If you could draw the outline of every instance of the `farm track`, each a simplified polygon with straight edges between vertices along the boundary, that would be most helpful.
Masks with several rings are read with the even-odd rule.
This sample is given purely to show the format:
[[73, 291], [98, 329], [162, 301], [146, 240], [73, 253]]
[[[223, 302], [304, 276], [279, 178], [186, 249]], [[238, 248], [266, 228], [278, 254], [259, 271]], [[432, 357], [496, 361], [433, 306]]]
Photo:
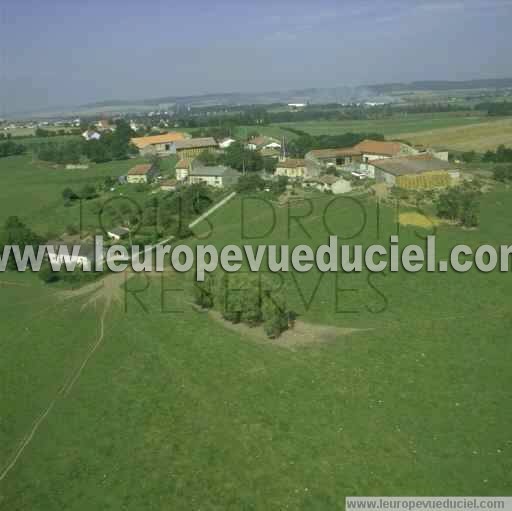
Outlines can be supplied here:
[[4, 480], [10, 472], [16, 465], [25, 450], [30, 444], [39, 428], [43, 423], [50, 413], [59, 399], [67, 397], [81, 375], [83, 370], [91, 358], [103, 342], [104, 338], [106, 316], [109, 309], [110, 303], [106, 301], [101, 314], [99, 324], [99, 332], [96, 341], [86, 355], [78, 369], [74, 372], [69, 381], [62, 386], [56, 396], [47, 407], [36, 419], [30, 431], [22, 440], [12, 457], [10, 462], [4, 467], [0, 473], [0, 482]]
[[[60, 298], [66, 300], [80, 298], [85, 296], [89, 297], [81, 309], [93, 304], [97, 310], [99, 301], [104, 305], [99, 320], [99, 329], [96, 340], [87, 353], [79, 367], [71, 376], [68, 381], [63, 384], [55, 397], [43, 411], [36, 418], [30, 431], [22, 440], [10, 460], [0, 473], [0, 483], [4, 480], [15, 466], [33, 439], [39, 428], [50, 414], [55, 405], [59, 400], [68, 396], [79, 379], [83, 371], [93, 356], [102, 344], [105, 336], [105, 322], [107, 314], [113, 302], [122, 302], [122, 284], [132, 277], [134, 273], [125, 271], [120, 273], [113, 273], [108, 275], [99, 283], [95, 282], [74, 291], [67, 291], [62, 293]], [[191, 227], [205, 219], [232, 199], [237, 193], [233, 193], [226, 197], [192, 222]], [[18, 285], [22, 287], [31, 287], [27, 285], [4, 281], [0, 281], [0, 285]], [[153, 250], [158, 244], [164, 244], [172, 240], [172, 236], [146, 250]]]

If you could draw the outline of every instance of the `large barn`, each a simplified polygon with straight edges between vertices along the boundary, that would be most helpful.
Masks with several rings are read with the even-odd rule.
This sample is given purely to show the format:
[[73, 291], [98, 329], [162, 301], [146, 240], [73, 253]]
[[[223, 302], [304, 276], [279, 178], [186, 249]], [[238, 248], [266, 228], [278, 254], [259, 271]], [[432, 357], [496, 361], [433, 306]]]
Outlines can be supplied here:
[[435, 157], [430, 154], [422, 154], [418, 155], [391, 158], [374, 160], [371, 162], [375, 169], [375, 177], [378, 182], [383, 182], [391, 186], [398, 186], [402, 188], [416, 189], [417, 188], [431, 188], [447, 186], [458, 179], [460, 175], [458, 168], [449, 162]]

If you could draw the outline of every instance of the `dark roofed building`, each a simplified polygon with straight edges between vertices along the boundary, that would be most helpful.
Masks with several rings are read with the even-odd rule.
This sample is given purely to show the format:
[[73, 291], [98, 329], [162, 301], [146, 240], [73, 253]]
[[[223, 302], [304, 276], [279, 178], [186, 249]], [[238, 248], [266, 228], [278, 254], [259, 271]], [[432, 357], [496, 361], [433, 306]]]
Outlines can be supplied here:
[[206, 150], [213, 150], [218, 149], [218, 145], [214, 138], [210, 137], [206, 137], [202, 138], [194, 138], [174, 141], [174, 147], [177, 155], [182, 159], [190, 158], [194, 158], [202, 152]]
[[194, 168], [189, 172], [188, 181], [191, 184], [204, 183], [210, 186], [222, 188], [225, 187], [232, 186], [237, 183], [240, 176], [240, 173], [234, 169], [224, 166], [203, 166]]
[[414, 182], [409, 178], [420, 176], [434, 178], [435, 175], [437, 179], [431, 179], [433, 186], [446, 186], [450, 181], [459, 177], [459, 171], [456, 166], [447, 161], [436, 158], [430, 154], [419, 154], [421, 155], [406, 156], [376, 160], [371, 161], [375, 171], [376, 181], [385, 182], [390, 185], [397, 185], [406, 188], [412, 188], [415, 186], [406, 186]]

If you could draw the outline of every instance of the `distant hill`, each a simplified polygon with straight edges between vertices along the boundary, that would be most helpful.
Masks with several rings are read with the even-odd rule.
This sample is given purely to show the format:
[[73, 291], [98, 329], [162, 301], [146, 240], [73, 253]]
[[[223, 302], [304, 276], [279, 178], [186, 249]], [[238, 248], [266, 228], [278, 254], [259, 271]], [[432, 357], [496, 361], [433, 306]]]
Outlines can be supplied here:
[[367, 88], [377, 94], [387, 94], [404, 91], [425, 91], [423, 90], [436, 91], [463, 90], [480, 89], [497, 89], [512, 88], [512, 78], [505, 78], [503, 79], [486, 79], [463, 81], [419, 81], [408, 83], [400, 83], [369, 85]]
[[316, 104], [373, 102], [380, 103], [401, 103], [400, 93], [419, 91], [445, 91], [487, 89], [505, 89], [512, 88], [512, 77], [501, 79], [487, 79], [463, 81], [417, 81], [409, 83], [392, 83], [361, 86], [342, 86], [327, 88], [310, 88], [248, 93], [233, 92], [183, 96], [173, 95], [154, 98], [144, 98], [136, 100], [125, 100], [116, 98], [75, 106], [45, 108], [38, 111], [12, 113], [9, 117], [55, 117], [71, 115], [96, 115], [100, 113], [143, 112], [141, 111], [172, 109], [176, 107], [201, 107], [249, 105], [262, 105], [296, 103]]
[[370, 101], [375, 98], [382, 102], [392, 102], [397, 100], [390, 97], [381, 98], [383, 96], [399, 92], [428, 90], [433, 91], [466, 90], [477, 89], [495, 89], [512, 88], [512, 77], [502, 79], [487, 79], [463, 81], [417, 81], [409, 83], [393, 83], [351, 87], [343, 86], [331, 88], [316, 88], [298, 89], [283, 91], [271, 91], [259, 93], [240, 93], [236, 92], [185, 96], [166, 96], [162, 97], [136, 100], [122, 100], [116, 99], [90, 103], [79, 107], [84, 109], [126, 107], [132, 106], [153, 107], [164, 105], [207, 106], [221, 105], [231, 106], [235, 105], [264, 104], [295, 102], [305, 102], [313, 104], [335, 102], [347, 102]]

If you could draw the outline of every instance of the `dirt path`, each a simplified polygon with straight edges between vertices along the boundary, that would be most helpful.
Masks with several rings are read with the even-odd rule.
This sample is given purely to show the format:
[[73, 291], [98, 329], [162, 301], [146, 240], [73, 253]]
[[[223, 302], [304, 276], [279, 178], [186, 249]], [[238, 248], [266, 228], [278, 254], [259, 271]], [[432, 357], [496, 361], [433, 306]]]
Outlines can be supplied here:
[[[102, 307], [101, 314], [99, 318], [99, 329], [96, 340], [77, 369], [60, 389], [57, 395], [36, 419], [30, 431], [22, 440], [10, 460], [0, 473], [0, 482], [4, 480], [17, 463], [25, 450], [30, 444], [36, 433], [50, 413], [59, 399], [67, 397], [80, 377], [90, 360], [102, 344], [105, 336], [105, 321], [108, 312], [114, 302], [123, 302], [123, 284], [135, 274], [130, 269], [122, 272], [109, 274], [100, 281], [89, 284], [75, 290], [61, 292], [57, 297], [62, 300], [69, 300], [84, 297], [89, 297], [82, 307], [82, 310], [93, 304], [98, 312], [98, 306]], [[192, 227], [203, 220], [232, 199], [237, 194], [233, 192], [194, 221], [189, 225]], [[173, 236], [147, 248], [143, 252], [153, 251], [157, 246], [170, 242]], [[6, 285], [29, 287], [27, 284], [4, 281], [0, 281], [0, 286]]]
[[[101, 300], [103, 307], [99, 320], [99, 331], [96, 341], [86, 355], [79, 367], [63, 385], [56, 396], [47, 407], [36, 419], [29, 433], [23, 438], [8, 464], [4, 467], [0, 473], [0, 482], [5, 478], [16, 465], [25, 450], [29, 445], [38, 430], [50, 413], [59, 399], [64, 398], [69, 394], [73, 387], [80, 377], [84, 368], [102, 343], [104, 339], [105, 323], [106, 316], [113, 301], [117, 298], [117, 294], [112, 292], [112, 277], [109, 285], [100, 285], [96, 284], [87, 286], [76, 291], [65, 292], [63, 297], [70, 298], [74, 298], [93, 293], [91, 297], [84, 305], [82, 309], [93, 302], [97, 311], [98, 300]], [[111, 275], [102, 280], [106, 281]], [[120, 274], [113, 274], [116, 278]]]

